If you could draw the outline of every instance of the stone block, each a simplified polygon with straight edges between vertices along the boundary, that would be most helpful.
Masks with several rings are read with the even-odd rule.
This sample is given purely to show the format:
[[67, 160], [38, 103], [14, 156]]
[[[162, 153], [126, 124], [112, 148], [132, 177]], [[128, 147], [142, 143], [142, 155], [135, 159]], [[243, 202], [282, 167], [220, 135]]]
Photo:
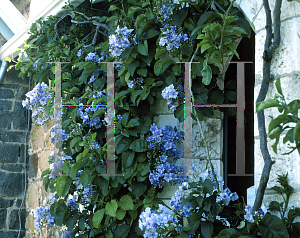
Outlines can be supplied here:
[[178, 127], [179, 123], [178, 119], [173, 116], [175, 115], [160, 115], [156, 117], [154, 117], [154, 122], [155, 124], [159, 129], [167, 125], [169, 125], [173, 127], [175, 126]]
[[26, 130], [28, 128], [28, 124], [27, 120], [28, 116], [26, 116], [26, 111], [27, 109], [22, 106], [21, 102], [15, 102], [14, 110], [13, 115], [13, 128], [16, 129]]
[[[242, 0], [240, 4], [239, 5], [240, 8], [244, 14], [246, 18], [249, 22], [253, 22], [253, 20], [258, 13], [262, 8], [262, 2], [259, 0], [253, 0], [255, 1], [247, 0]], [[257, 29], [256, 27], [255, 30]]]
[[48, 150], [43, 150], [43, 151], [39, 153], [38, 158], [38, 170], [39, 168], [40, 172], [42, 172], [50, 167], [49, 162], [48, 164], [49, 155], [50, 155], [52, 151]]
[[0, 231], [0, 237], [3, 238], [24, 238], [25, 236], [26, 231], [25, 233], [25, 231], [21, 231], [20, 233], [20, 237], [19, 235], [19, 231]]
[[45, 148], [44, 147], [44, 139], [45, 135], [43, 126], [39, 126], [33, 125], [35, 126], [32, 126], [30, 137], [31, 144], [33, 151], [37, 151], [37, 150]]
[[[222, 157], [222, 153], [223, 147], [222, 149], [223, 138], [222, 125], [222, 121], [221, 119], [209, 118], [205, 118], [205, 120], [200, 122], [201, 127], [203, 135], [208, 146], [209, 154], [210, 152], [210, 157], [215, 158], [220, 158]], [[199, 126], [197, 122], [193, 121], [192, 134], [193, 142], [192, 140], [193, 148], [193, 158], [195, 158], [206, 157], [207, 153], [206, 152], [206, 148], [201, 135]], [[182, 122], [178, 128], [180, 131], [184, 131], [184, 127]], [[182, 146], [182, 150], [183, 152], [183, 148]]]
[[12, 109], [12, 101], [4, 100], [0, 100], [0, 110], [4, 110], [8, 111]]
[[[19, 210], [15, 209], [13, 211], [12, 209], [9, 215], [9, 229], [14, 230], [19, 230], [20, 226], [19, 221]], [[21, 225], [21, 230], [25, 230], [26, 213], [27, 213], [25, 209], [21, 209], [20, 211]]]
[[275, 75], [279, 75], [288, 74], [300, 70], [300, 39], [297, 33], [300, 26], [300, 17], [296, 18], [290, 19], [281, 23], [281, 42], [278, 49], [276, 50], [273, 58], [271, 62], [271, 72]]
[[0, 195], [5, 196], [14, 197], [23, 194], [24, 186], [24, 174], [20, 173], [16, 173], [0, 172], [0, 177], [1, 181], [0, 186]]
[[[0, 140], [4, 141], [5, 142], [12, 142], [25, 143], [25, 137], [26, 133], [25, 132], [9, 131], [1, 131], [0, 134]], [[29, 133], [28, 134], [29, 136]], [[27, 140], [28, 142], [28, 139]]]
[[0, 129], [5, 129], [9, 130], [11, 129], [11, 125], [12, 121], [13, 113], [9, 111], [3, 110], [1, 110], [0, 113], [1, 120]]
[[8, 209], [0, 209], [0, 229], [2, 229], [6, 227], [7, 210]]
[[0, 163], [16, 163], [18, 159], [19, 150], [19, 146], [14, 144], [0, 144]]
[[5, 209], [3, 208], [11, 207], [13, 204], [13, 200], [7, 199], [3, 199], [5, 198], [0, 197], [0, 209]]
[[25, 165], [19, 164], [15, 164], [9, 163], [11, 164], [4, 164], [1, 169], [4, 170], [14, 172], [21, 172], [23, 170], [24, 166]]
[[10, 99], [14, 97], [14, 95], [13, 90], [5, 88], [0, 88], [0, 98], [3, 99]]

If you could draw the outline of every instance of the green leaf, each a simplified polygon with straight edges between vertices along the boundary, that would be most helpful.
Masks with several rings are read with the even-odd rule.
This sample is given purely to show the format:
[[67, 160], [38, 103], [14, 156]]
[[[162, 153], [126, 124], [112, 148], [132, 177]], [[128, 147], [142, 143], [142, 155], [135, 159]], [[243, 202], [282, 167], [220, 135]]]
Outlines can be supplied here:
[[236, 229], [232, 228], [229, 228], [225, 229], [221, 230], [221, 231], [216, 238], [229, 238], [234, 235], [241, 235]]
[[108, 12], [113, 11], [117, 9], [120, 9], [115, 5], [111, 5], [108, 10]]
[[213, 230], [213, 226], [212, 222], [207, 221], [203, 221], [205, 222], [202, 222], [201, 227], [201, 232], [204, 237], [205, 238], [211, 238], [212, 236]]
[[134, 205], [132, 201], [132, 198], [128, 195], [124, 195], [124, 197], [123, 195], [118, 203], [120, 208], [121, 206], [121, 208], [126, 211], [127, 210], [132, 210], [134, 209]]
[[292, 129], [288, 130], [288, 133], [287, 131], [285, 138], [284, 136], [283, 141], [284, 145], [287, 141], [291, 141], [289, 142], [294, 143], [294, 136], [293, 138], [294, 132], [294, 128], [290, 128]]
[[125, 151], [129, 148], [132, 141], [132, 138], [128, 138], [123, 136], [122, 137], [119, 142], [120, 143], [116, 143], [116, 154], [120, 154]]
[[134, 73], [136, 69], [139, 65], [139, 61], [138, 60], [134, 60], [132, 63], [128, 64], [128, 71], [133, 78]]
[[147, 188], [147, 184], [145, 183], [136, 183], [132, 185], [132, 191], [134, 195], [138, 198], [146, 192]]
[[183, 122], [184, 120], [184, 113], [185, 105], [183, 104], [179, 104], [181, 105], [177, 106], [176, 111], [175, 109], [174, 116], [180, 121], [178, 122]]
[[140, 10], [142, 10], [142, 8], [140, 7], [135, 6], [131, 6], [128, 11], [128, 17], [132, 16], [134, 13]]
[[138, 139], [134, 141], [133, 141], [130, 146], [130, 150], [131, 149], [136, 152], [143, 152], [148, 150], [148, 142], [146, 140], [142, 139]]
[[205, 22], [214, 12], [212, 11], [208, 11], [203, 14], [201, 16], [198, 21], [197, 26], [197, 27], [201, 27]]
[[84, 231], [85, 229], [85, 217], [84, 216], [80, 217], [80, 218], [78, 222], [78, 224], [79, 230]]
[[276, 139], [275, 143], [272, 146], [273, 149], [276, 154], [277, 154], [277, 145], [279, 141], [280, 135], [281, 134], [283, 130], [282, 126], [277, 126], [272, 132], [269, 136], [270, 139]]
[[229, 100], [233, 101], [236, 101], [237, 99], [237, 93], [233, 91], [228, 91], [226, 92], [226, 96]]
[[146, 39], [152, 38], [160, 34], [159, 33], [158, 31], [153, 29], [149, 29], [146, 33], [144, 37]]
[[83, 187], [86, 187], [90, 182], [90, 180], [91, 176], [90, 178], [91, 173], [90, 169], [86, 168], [85, 168], [82, 173], [80, 177], [80, 180]]
[[117, 227], [117, 229], [113, 232], [114, 236], [114, 237], [119, 238], [126, 238], [128, 235], [130, 231], [130, 226], [128, 225], [123, 224], [123, 225]]
[[106, 19], [106, 23], [107, 23], [114, 20], [118, 20], [120, 18], [117, 16], [112, 16]]
[[138, 50], [141, 55], [147, 56], [148, 54], [148, 45], [146, 40], [145, 39], [144, 44], [140, 43], [138, 45]]
[[209, 179], [205, 179], [204, 183], [203, 183], [209, 194], [212, 194], [213, 190], [213, 184], [211, 180]]
[[70, 186], [73, 181], [70, 177], [66, 176], [60, 176], [57, 181], [56, 186], [57, 195], [60, 197], [64, 197], [68, 194]]
[[137, 156], [137, 161], [140, 162], [144, 162], [145, 161], [147, 157], [146, 157], [145, 153], [142, 153]]
[[[102, 177], [104, 176], [99, 176], [99, 178], [101, 182], [99, 184], [100, 189], [103, 195], [104, 194], [108, 191], [107, 190], [109, 185], [109, 181], [104, 178]], [[105, 173], [106, 175], [106, 170]]]
[[146, 77], [147, 75], [147, 69], [137, 69], [137, 74], [142, 75], [140, 76]]
[[131, 150], [128, 150], [122, 153], [122, 164], [124, 168], [127, 168], [131, 166], [135, 155], [135, 152]]
[[167, 52], [167, 49], [164, 47], [157, 47], [156, 50], [155, 56], [155, 60], [158, 60], [160, 56]]
[[289, 234], [282, 220], [276, 216], [275, 215], [267, 214], [262, 218], [262, 219], [258, 227], [261, 234], [262, 238], [276, 238], [289, 237]]
[[293, 136], [295, 141], [300, 141], [300, 120], [299, 120], [296, 125], [294, 129], [294, 135]]
[[275, 128], [282, 123], [285, 124], [289, 122], [294, 122], [294, 118], [290, 115], [279, 115], [279, 116], [271, 121], [268, 127], [268, 133], [269, 133]]
[[105, 208], [105, 209], [108, 214], [109, 215], [113, 217], [116, 217], [116, 212], [118, 208], [118, 205], [116, 201], [115, 200], [111, 200], [111, 202], [107, 202]]
[[279, 94], [283, 96], [281, 87], [280, 78], [281, 77], [278, 77], [275, 83], [276, 88]]
[[78, 136], [77, 136], [73, 138], [70, 143], [70, 147], [72, 148], [78, 143], [83, 140], [82, 139], [82, 138]]
[[116, 213], [116, 216], [118, 220], [123, 220], [126, 214], [126, 210], [125, 212], [122, 208], [119, 208]]
[[213, 104], [215, 104], [222, 105], [224, 101], [224, 96], [223, 92], [219, 89], [218, 88], [214, 90], [212, 94], [210, 99]]
[[279, 101], [278, 103], [277, 101], [273, 99], [269, 99], [264, 101], [263, 101], [256, 104], [256, 113], [265, 109], [273, 107], [280, 107]]
[[94, 215], [92, 220], [93, 222], [94, 227], [96, 228], [100, 228], [100, 224], [103, 218], [105, 211], [104, 207], [103, 209], [97, 211]]
[[139, 125], [140, 125], [139, 122], [139, 118], [134, 118], [130, 120], [126, 126], [126, 128], [130, 128], [135, 127]]
[[203, 67], [202, 71], [201, 71], [203, 79], [202, 77], [202, 80], [203, 84], [208, 85], [210, 84], [212, 77], [212, 71], [210, 66], [206, 64], [204, 64]]
[[180, 28], [188, 13], [188, 8], [184, 7], [185, 8], [182, 8], [176, 12], [173, 16], [172, 20], [172, 24], [176, 26], [178, 28]]
[[155, 75], [159, 76], [160, 75], [172, 64], [174, 63], [169, 59], [167, 58], [164, 59], [161, 59], [156, 62], [154, 66], [154, 71]]
[[193, 234], [194, 233], [195, 233], [198, 228], [200, 224], [200, 220], [197, 214], [196, 213], [192, 213], [188, 218], [189, 225], [191, 226], [191, 230], [190, 228], [189, 233]]
[[240, 18], [237, 20], [233, 22], [237, 24], [247, 33], [247, 36], [250, 40], [251, 34], [251, 27], [249, 23], [246, 19], [242, 18]]

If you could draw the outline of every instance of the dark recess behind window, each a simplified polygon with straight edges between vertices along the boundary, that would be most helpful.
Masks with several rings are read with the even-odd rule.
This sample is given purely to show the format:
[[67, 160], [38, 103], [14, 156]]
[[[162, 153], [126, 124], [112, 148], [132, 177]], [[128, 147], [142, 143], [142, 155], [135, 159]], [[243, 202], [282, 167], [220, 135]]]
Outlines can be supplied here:
[[[245, 64], [245, 161], [245, 170], [246, 174], [254, 174], [254, 105], [254, 101], [255, 63], [255, 35], [253, 31], [250, 39], [244, 37], [240, 43], [237, 49], [240, 59], [238, 59], [235, 55], [231, 61], [249, 61], [254, 63], [249, 64]], [[236, 174], [236, 117], [227, 116], [227, 120], [224, 115], [224, 144], [223, 157], [224, 169], [225, 185], [233, 192], [237, 192], [240, 197], [243, 196], [247, 201], [247, 188], [251, 187], [254, 183], [254, 176], [228, 176], [228, 174]], [[237, 65], [233, 63], [229, 65], [229, 66], [225, 76], [225, 83], [232, 79], [237, 79]]]

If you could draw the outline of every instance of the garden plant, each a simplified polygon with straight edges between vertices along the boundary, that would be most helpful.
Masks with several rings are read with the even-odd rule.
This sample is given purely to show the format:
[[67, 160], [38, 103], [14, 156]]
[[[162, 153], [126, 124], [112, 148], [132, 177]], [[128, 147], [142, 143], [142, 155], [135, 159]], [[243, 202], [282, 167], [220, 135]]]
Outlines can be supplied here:
[[[300, 214], [298, 209], [290, 210], [288, 220], [284, 217], [289, 199], [283, 204], [276, 202], [271, 203], [270, 209], [282, 212], [281, 218], [270, 214], [263, 205], [256, 211], [234, 192], [223, 188], [224, 183], [212, 165], [204, 137], [207, 153], [206, 171], [200, 177], [194, 177], [192, 182], [188, 176], [176, 176], [184, 173], [183, 166], [175, 165], [176, 160], [184, 156], [177, 147], [184, 140], [184, 132], [170, 126], [159, 128], [152, 122], [156, 114], [149, 109], [159, 100], [164, 100], [179, 121], [184, 122], [184, 66], [175, 62], [199, 62], [192, 65], [192, 104], [213, 104], [236, 103], [235, 81], [231, 79], [222, 90], [217, 83], [218, 75], [224, 75], [225, 66], [223, 56], [237, 55], [235, 41], [241, 37], [250, 37], [251, 29], [241, 12], [229, 1], [181, 1], [174, 3], [167, 1], [129, 1], [116, 0], [83, 5], [79, 10], [69, 4], [65, 6], [66, 13], [63, 17], [49, 16], [46, 20], [38, 19], [29, 29], [30, 36], [20, 54], [26, 53], [29, 61], [22, 61], [22, 55], [12, 67], [21, 71], [19, 77], [32, 76], [37, 84], [33, 90], [27, 93], [22, 105], [33, 111], [32, 116], [33, 124], [42, 125], [54, 119], [55, 64], [50, 62], [71, 62], [62, 64], [62, 126], [56, 125], [50, 130], [51, 142], [56, 143], [58, 139], [57, 130], [61, 131], [63, 150], [59, 156], [53, 153], [49, 157], [49, 168], [42, 173], [45, 190], [51, 192], [44, 205], [33, 210], [36, 230], [46, 226], [64, 226], [62, 237], [95, 237], [106, 238], [137, 237], [137, 226], [144, 232], [144, 237], [232, 237], [295, 237], [299, 237], [300, 223], [291, 223]], [[116, 173], [124, 176], [98, 176], [106, 173], [107, 146], [106, 139], [106, 126], [115, 122], [115, 157]], [[106, 62], [115, 62], [115, 111], [106, 111], [107, 97], [107, 66]], [[201, 130], [201, 121], [214, 115], [214, 109], [235, 116], [235, 109], [192, 108], [192, 118], [196, 120]], [[285, 118], [288, 112], [294, 112], [300, 106], [298, 101], [287, 106], [284, 115], [270, 124], [269, 131], [275, 130], [278, 136], [283, 129], [280, 124], [288, 122]], [[172, 198], [170, 208], [157, 196], [166, 184], [181, 185]], [[298, 122], [296, 128], [287, 134], [286, 140], [299, 142], [299, 127]], [[264, 102], [258, 103], [258, 110], [285, 105], [276, 103], [274, 98], [273, 104]], [[292, 191], [285, 178], [284, 188], [275, 187], [276, 191], [290, 195]], [[279, 85], [278, 92], [282, 95]]]

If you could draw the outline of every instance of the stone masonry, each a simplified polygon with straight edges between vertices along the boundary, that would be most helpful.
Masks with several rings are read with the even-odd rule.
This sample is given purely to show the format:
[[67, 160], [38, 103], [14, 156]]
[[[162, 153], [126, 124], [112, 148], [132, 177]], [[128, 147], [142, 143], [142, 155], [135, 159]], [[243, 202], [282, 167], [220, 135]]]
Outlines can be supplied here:
[[[0, 208], [0, 238], [12, 237], [14, 238], [18, 236], [20, 226], [19, 221], [19, 209], [20, 207], [21, 228], [20, 237], [24, 237], [25, 233], [25, 220], [28, 213], [25, 208], [25, 204], [22, 201], [24, 196], [25, 180], [25, 169], [24, 165], [25, 159], [25, 140], [28, 124], [26, 113], [26, 109], [22, 107], [22, 102], [25, 98], [25, 94], [28, 90], [28, 77], [24, 80], [18, 78], [18, 73], [12, 70], [6, 74], [4, 80], [0, 86], [0, 114], [1, 118], [0, 129]], [[26, 149], [26, 164], [28, 169], [29, 156]], [[29, 135], [27, 132], [27, 144], [26, 146], [28, 149]]]

